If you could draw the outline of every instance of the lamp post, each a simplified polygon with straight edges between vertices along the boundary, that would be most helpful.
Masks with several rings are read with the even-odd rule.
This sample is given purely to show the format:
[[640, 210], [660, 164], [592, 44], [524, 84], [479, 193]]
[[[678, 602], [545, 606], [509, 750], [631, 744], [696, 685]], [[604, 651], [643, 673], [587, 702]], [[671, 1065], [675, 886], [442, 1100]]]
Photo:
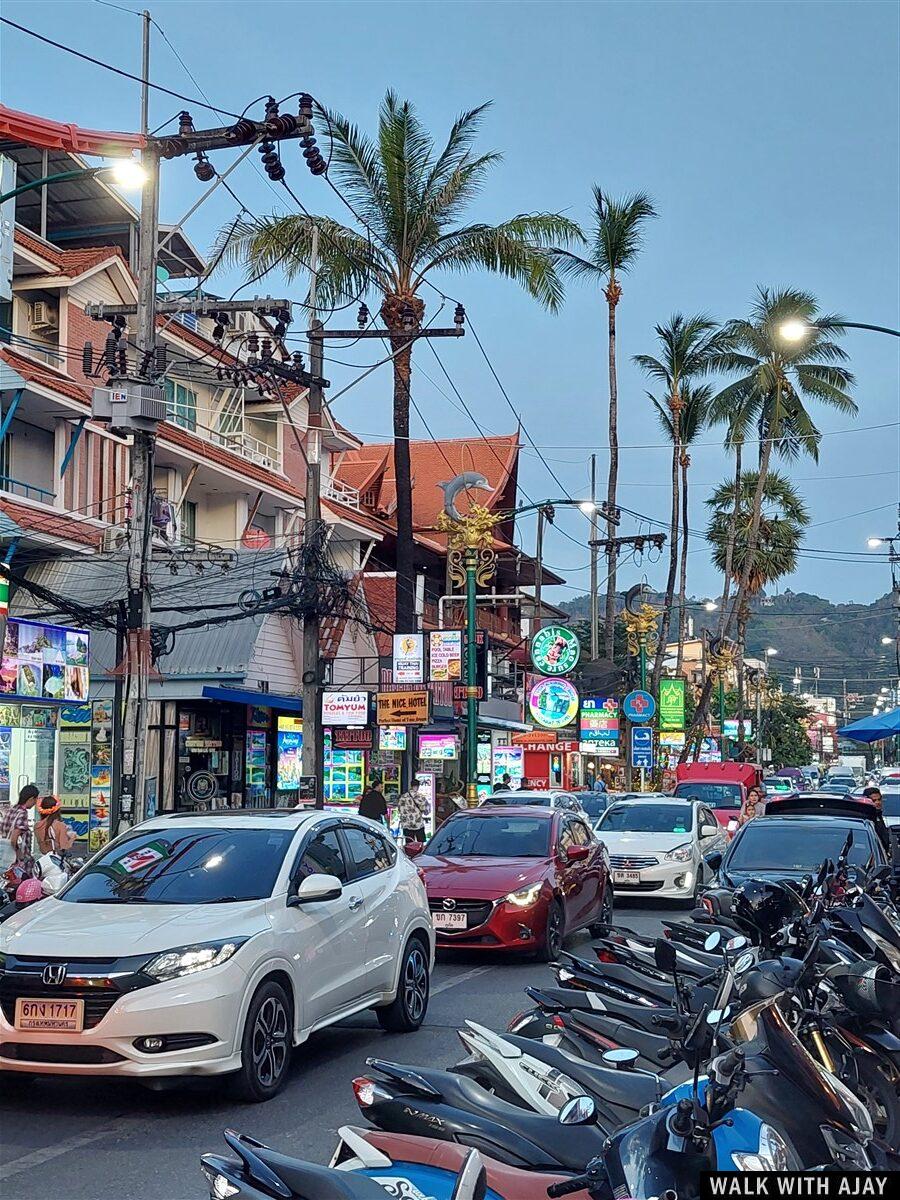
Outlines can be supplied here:
[[104, 173], [110, 173], [115, 183], [124, 188], [131, 189], [141, 189], [146, 179], [146, 172], [139, 161], [131, 158], [124, 158], [113, 164], [95, 167], [85, 167], [57, 173], [28, 182], [0, 195], [0, 204], [26, 192], [52, 184], [81, 179], [91, 178]]
[[791, 342], [798, 342], [804, 339], [813, 329], [822, 328], [841, 330], [847, 328], [861, 329], [881, 333], [900, 338], [900, 330], [873, 324], [852, 321], [838, 320], [825, 325], [818, 322], [808, 322], [801, 319], [790, 319], [783, 322], [779, 328], [779, 333], [784, 340]]
[[737, 655], [737, 646], [728, 639], [715, 637], [709, 640], [708, 655], [708, 662], [711, 670], [717, 680], [718, 692], [718, 706], [721, 746], [722, 759], [725, 760], [727, 752], [727, 740], [725, 736], [725, 681], [728, 674], [733, 668]]

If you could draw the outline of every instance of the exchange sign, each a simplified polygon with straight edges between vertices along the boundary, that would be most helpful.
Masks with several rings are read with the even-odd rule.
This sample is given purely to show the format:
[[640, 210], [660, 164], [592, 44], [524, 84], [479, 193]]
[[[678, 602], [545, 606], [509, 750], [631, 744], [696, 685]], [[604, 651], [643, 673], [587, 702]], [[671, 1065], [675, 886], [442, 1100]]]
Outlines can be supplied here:
[[531, 641], [530, 652], [531, 660], [536, 670], [545, 676], [562, 676], [574, 669], [580, 659], [580, 643], [575, 633], [565, 626], [551, 625], [537, 631]]
[[685, 681], [681, 679], [666, 679], [661, 681], [659, 695], [659, 726], [662, 731], [672, 731], [683, 730], [685, 726]]
[[530, 690], [528, 702], [529, 710], [533, 720], [543, 728], [554, 729], [564, 728], [574, 721], [578, 712], [579, 694], [576, 687], [566, 679], [543, 678], [535, 682]]

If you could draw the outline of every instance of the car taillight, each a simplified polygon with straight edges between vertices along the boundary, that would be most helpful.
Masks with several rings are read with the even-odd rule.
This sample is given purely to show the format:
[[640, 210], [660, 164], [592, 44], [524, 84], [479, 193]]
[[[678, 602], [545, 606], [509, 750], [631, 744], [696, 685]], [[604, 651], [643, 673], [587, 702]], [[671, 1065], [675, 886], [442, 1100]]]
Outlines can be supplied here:
[[715, 911], [712, 900], [706, 896], [702, 896], [700, 899], [700, 905], [708, 912], [712, 915], [714, 915]]
[[358, 1077], [353, 1079], [352, 1086], [358, 1105], [362, 1108], [367, 1108], [372, 1106], [375, 1100], [376, 1088], [376, 1082], [366, 1077]]

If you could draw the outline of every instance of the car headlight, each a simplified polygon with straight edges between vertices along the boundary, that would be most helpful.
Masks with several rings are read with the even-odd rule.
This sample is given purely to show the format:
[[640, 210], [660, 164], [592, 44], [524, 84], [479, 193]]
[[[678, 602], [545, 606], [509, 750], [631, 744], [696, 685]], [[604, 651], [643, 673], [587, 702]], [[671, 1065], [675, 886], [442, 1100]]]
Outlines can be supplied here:
[[781, 1135], [770, 1125], [763, 1123], [760, 1128], [759, 1146], [756, 1153], [742, 1152], [732, 1152], [731, 1158], [739, 1171], [782, 1171], [788, 1169], [788, 1147]]
[[522, 908], [529, 907], [535, 904], [541, 892], [543, 886], [543, 882], [538, 882], [528, 887], [509, 894], [504, 898], [506, 902]]
[[143, 969], [144, 973], [161, 982], [192, 974], [226, 963], [247, 939], [243, 938], [236, 938], [186, 946], [163, 952], [154, 957]]
[[690, 843], [685, 843], [665, 853], [664, 857], [666, 861], [685, 862], [690, 862], [693, 856], [693, 850]]
[[894, 970], [900, 972], [900, 951], [893, 945], [873, 930], [867, 927], [866, 934], [875, 944], [888, 960]]

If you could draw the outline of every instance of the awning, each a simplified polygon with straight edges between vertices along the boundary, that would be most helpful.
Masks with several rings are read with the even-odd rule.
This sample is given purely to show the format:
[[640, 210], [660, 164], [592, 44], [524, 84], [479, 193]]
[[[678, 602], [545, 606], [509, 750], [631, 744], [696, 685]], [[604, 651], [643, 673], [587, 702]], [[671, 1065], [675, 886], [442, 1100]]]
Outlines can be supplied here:
[[479, 714], [478, 719], [478, 726], [481, 728], [515, 732], [528, 732], [534, 727], [528, 724], [494, 716]]
[[302, 699], [298, 696], [281, 695], [250, 689], [229, 688], [214, 686], [203, 686], [201, 698], [258, 707], [281, 709], [292, 712], [302, 713], [303, 707]]
[[900, 707], [875, 716], [865, 717], [837, 730], [837, 735], [858, 742], [869, 743], [885, 740], [900, 734]]

